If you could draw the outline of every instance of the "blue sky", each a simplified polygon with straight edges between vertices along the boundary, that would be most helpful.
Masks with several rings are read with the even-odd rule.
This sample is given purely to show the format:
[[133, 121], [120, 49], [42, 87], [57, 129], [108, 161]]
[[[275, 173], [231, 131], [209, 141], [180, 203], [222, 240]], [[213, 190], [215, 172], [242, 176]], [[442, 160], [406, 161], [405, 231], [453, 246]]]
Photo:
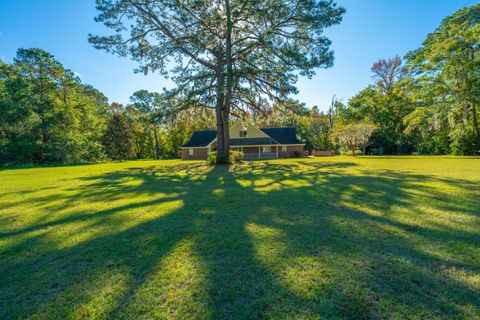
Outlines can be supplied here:
[[[438, 26], [444, 17], [453, 13], [464, 6], [479, 3], [479, 0], [337, 0], [338, 4], [346, 8], [347, 12], [342, 23], [326, 31], [333, 43], [332, 47], [335, 52], [335, 62], [333, 67], [327, 70], [319, 70], [313, 79], [301, 79], [298, 84], [300, 93], [295, 97], [310, 107], [316, 104], [325, 111], [334, 95], [346, 102], [351, 97], [371, 82], [370, 68], [373, 62], [381, 58], [386, 58], [404, 54], [420, 46], [425, 37]], [[136, 63], [126, 58], [121, 58], [94, 49], [87, 41], [88, 33], [104, 34], [107, 30], [101, 25], [93, 21], [96, 13], [94, 0], [0, 0], [0, 59], [11, 62], [18, 48], [38, 47], [53, 53], [63, 65], [77, 73], [85, 83], [89, 83], [104, 93], [111, 101], [127, 103], [130, 94], [139, 89], [158, 91], [171, 83], [157, 75], [134, 74]]]

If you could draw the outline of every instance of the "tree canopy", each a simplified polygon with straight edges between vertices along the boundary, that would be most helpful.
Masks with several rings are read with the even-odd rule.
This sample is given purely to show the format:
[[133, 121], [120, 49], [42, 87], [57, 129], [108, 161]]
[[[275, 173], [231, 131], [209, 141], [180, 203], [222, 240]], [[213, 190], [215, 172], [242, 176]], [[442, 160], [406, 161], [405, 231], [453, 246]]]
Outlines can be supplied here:
[[454, 14], [445, 18], [437, 29], [428, 35], [421, 47], [407, 54], [403, 63], [401, 58], [381, 59], [373, 65], [372, 70], [375, 83], [369, 86], [350, 99], [344, 116], [352, 121], [366, 120], [374, 123], [379, 127], [370, 138], [383, 147], [385, 153], [407, 153], [416, 152], [432, 154], [480, 154], [479, 108], [480, 104], [480, 56], [479, 52], [480, 36], [480, 4], [459, 10]]
[[[480, 39], [480, 4], [463, 9], [444, 19], [439, 28], [428, 36], [421, 48], [410, 53], [407, 57], [412, 72], [416, 77], [419, 89], [417, 95], [419, 105], [416, 111], [407, 120], [410, 130], [418, 130], [424, 133], [427, 125], [434, 131], [441, 130], [445, 125], [448, 129], [452, 152], [463, 154], [471, 154], [480, 151], [480, 128], [479, 123], [480, 89], [480, 55], [479, 51]], [[434, 120], [436, 123], [427, 120]]]
[[262, 112], [273, 103], [284, 103], [289, 101], [289, 95], [296, 92], [295, 84], [299, 75], [312, 76], [316, 68], [327, 68], [333, 64], [333, 53], [330, 49], [330, 42], [323, 34], [324, 29], [340, 22], [344, 9], [339, 7], [332, 1], [304, 0], [215, 0], [199, 1], [97, 0], [97, 8], [100, 12], [96, 20], [114, 30], [114, 34], [107, 36], [90, 35], [90, 42], [97, 48], [124, 56], [130, 56], [140, 63], [138, 70], [146, 73], [152, 71], [171, 76], [177, 86], [171, 93], [191, 106], [200, 105], [215, 108], [217, 127], [217, 147], [219, 158], [228, 156], [229, 140], [228, 125], [231, 109], [243, 112], [249, 109], [255, 109]]
[[104, 129], [104, 121], [108, 107], [107, 98], [97, 90], [90, 86], [82, 83], [78, 77], [71, 71], [65, 68], [49, 53], [40, 49], [19, 49], [17, 55], [12, 64], [0, 63], [0, 162], [68, 162], [89, 161], [101, 158], [103, 153], [101, 144], [99, 140]]

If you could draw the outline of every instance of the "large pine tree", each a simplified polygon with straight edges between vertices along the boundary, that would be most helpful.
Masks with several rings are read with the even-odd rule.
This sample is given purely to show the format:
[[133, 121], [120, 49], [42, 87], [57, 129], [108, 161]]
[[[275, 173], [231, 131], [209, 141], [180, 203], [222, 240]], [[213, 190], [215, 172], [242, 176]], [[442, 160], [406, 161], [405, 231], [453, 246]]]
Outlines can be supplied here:
[[141, 63], [138, 71], [145, 72], [155, 71], [172, 75], [177, 87], [172, 93], [186, 104], [215, 108], [217, 121], [217, 148], [219, 159], [227, 160], [229, 145], [228, 121], [232, 109], [241, 112], [251, 108], [262, 111], [273, 103], [289, 103], [289, 94], [297, 92], [295, 85], [298, 75], [313, 76], [315, 68], [327, 68], [333, 64], [333, 53], [329, 48], [331, 43], [323, 34], [324, 29], [340, 22], [344, 9], [337, 7], [333, 1], [304, 0], [216, 0], [194, 1], [172, 0], [97, 0], [97, 9], [101, 12], [96, 19], [115, 31], [111, 36], [90, 36], [90, 41], [97, 48], [124, 56], [129, 56]]

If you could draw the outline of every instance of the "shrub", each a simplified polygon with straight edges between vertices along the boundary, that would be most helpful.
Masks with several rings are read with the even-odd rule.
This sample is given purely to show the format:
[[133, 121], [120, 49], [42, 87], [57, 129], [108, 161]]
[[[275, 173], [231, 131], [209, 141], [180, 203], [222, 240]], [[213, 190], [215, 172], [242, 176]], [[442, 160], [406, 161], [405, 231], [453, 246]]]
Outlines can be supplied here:
[[229, 153], [229, 157], [228, 161], [223, 161], [219, 162], [217, 158], [217, 152], [212, 152], [208, 153], [207, 158], [207, 162], [209, 165], [213, 165], [217, 163], [235, 163], [240, 162], [242, 161], [244, 157], [244, 153], [239, 151], [230, 151]]
[[240, 162], [244, 159], [244, 153], [240, 151], [230, 151], [230, 159], [231, 163], [235, 163]]
[[[340, 152], [341, 155], [350, 156], [352, 156], [353, 155], [351, 150], [349, 149], [341, 149]], [[357, 156], [364, 155], [362, 150], [358, 149], [356, 149], [355, 152], [355, 156]]]
[[216, 152], [209, 152], [207, 156], [207, 163], [208, 165], [212, 165], [216, 163], [216, 156], [217, 156]]
[[302, 157], [302, 153], [300, 151], [296, 150], [293, 152], [293, 156], [296, 158], [298, 158]]
[[457, 129], [450, 134], [452, 138], [451, 150], [454, 155], [475, 155], [479, 153], [480, 149], [480, 142], [476, 140], [476, 136], [472, 129], [461, 130]]

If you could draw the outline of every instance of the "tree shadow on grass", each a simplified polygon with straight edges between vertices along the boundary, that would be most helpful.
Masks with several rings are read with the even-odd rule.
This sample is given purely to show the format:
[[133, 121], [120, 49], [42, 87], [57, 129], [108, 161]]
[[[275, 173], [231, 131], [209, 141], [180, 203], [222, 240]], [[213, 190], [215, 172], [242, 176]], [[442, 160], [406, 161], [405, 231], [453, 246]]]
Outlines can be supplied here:
[[[391, 171], [364, 172], [353, 163], [342, 162], [320, 163], [299, 161], [288, 164], [272, 162], [251, 162], [236, 166], [211, 168], [198, 164], [137, 168], [82, 178], [82, 187], [63, 199], [53, 195], [58, 202], [53, 208], [63, 210], [85, 202], [112, 203], [111, 207], [93, 212], [78, 210], [60, 218], [2, 232], [0, 238], [13, 241], [2, 254], [0, 272], [0, 314], [2, 318], [32, 317], [179, 318], [247, 318], [328, 317], [353, 318], [418, 317], [461, 317], [478, 316], [480, 296], [468, 280], [480, 272], [479, 261], [470, 255], [478, 252], [478, 218], [473, 208], [479, 203], [468, 181], [438, 179], [427, 176]], [[473, 232], [441, 224], [429, 224], [430, 213], [424, 208], [417, 211], [418, 221], [403, 219], [402, 212], [422, 200], [426, 206], [454, 211], [473, 219]], [[424, 182], [429, 181], [466, 188], [464, 196], [456, 202]], [[51, 200], [47, 197], [31, 199], [32, 204], [43, 205]], [[67, 246], [63, 242], [66, 238], [78, 239]], [[140, 197], [148, 197], [142, 201], [134, 201]]]

